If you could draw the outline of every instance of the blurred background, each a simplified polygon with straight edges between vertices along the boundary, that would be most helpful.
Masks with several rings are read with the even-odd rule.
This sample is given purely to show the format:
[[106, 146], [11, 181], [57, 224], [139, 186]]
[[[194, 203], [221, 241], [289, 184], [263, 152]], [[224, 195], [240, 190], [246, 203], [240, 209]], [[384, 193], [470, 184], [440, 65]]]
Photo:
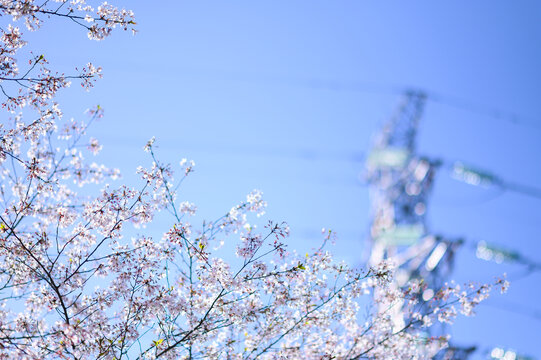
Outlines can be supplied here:
[[[179, 197], [197, 203], [202, 218], [217, 219], [254, 188], [261, 189], [269, 203], [267, 217], [277, 221], [286, 220], [293, 231], [289, 247], [304, 250], [319, 244], [321, 227], [333, 229], [339, 235], [332, 252], [353, 265], [362, 266], [370, 256], [371, 201], [365, 164], [380, 129], [398, 110], [405, 92], [412, 91], [426, 96], [415, 129], [416, 155], [443, 162], [434, 175], [423, 220], [427, 232], [464, 242], [456, 252], [450, 280], [488, 282], [506, 272], [512, 286], [506, 295], [494, 295], [478, 309], [476, 318], [460, 318], [449, 330], [456, 344], [478, 347], [472, 359], [500, 358], [504, 359], [541, 358], [541, 274], [540, 270], [541, 188], [541, 111], [538, 105], [541, 92], [541, 3], [534, 1], [462, 1], [444, 2], [418, 1], [383, 3], [351, 1], [272, 1], [132, 1], [119, 4], [135, 11], [139, 32], [135, 37], [120, 32], [101, 43], [87, 41], [84, 29], [57, 23], [46, 25], [47, 31], [36, 33], [30, 39], [35, 51], [47, 55], [53, 68], [68, 72], [90, 60], [103, 67], [104, 77], [89, 94], [79, 90], [66, 91], [58, 98], [67, 117], [83, 118], [83, 110], [100, 103], [106, 115], [90, 132], [105, 146], [99, 159], [111, 167], [119, 167], [127, 181], [135, 181], [135, 166], [148, 161], [141, 147], [154, 135], [161, 159], [177, 164], [184, 157], [195, 160], [197, 170], [185, 184]], [[457, 180], [457, 160], [468, 168], [476, 186]]]

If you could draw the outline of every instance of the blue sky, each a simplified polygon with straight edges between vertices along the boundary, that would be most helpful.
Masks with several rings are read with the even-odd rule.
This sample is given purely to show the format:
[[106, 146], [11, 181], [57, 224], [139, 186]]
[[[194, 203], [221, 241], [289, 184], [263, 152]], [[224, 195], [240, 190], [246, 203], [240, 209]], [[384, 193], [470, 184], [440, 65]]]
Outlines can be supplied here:
[[[91, 131], [105, 146], [101, 159], [110, 166], [119, 167], [129, 182], [136, 166], [147, 159], [141, 148], [151, 136], [156, 136], [163, 159], [176, 163], [184, 156], [195, 160], [198, 168], [184, 188], [183, 197], [198, 204], [203, 217], [216, 218], [255, 188], [262, 189], [269, 204], [268, 218], [288, 221], [293, 231], [291, 246], [302, 249], [316, 244], [321, 227], [333, 228], [340, 236], [334, 250], [338, 256], [356, 265], [365, 258], [369, 213], [368, 191], [361, 181], [363, 158], [370, 146], [372, 136], [398, 105], [402, 89], [419, 88], [439, 96], [428, 102], [418, 136], [418, 151], [429, 156], [462, 161], [491, 171], [510, 181], [533, 186], [541, 184], [540, 144], [541, 112], [538, 106], [541, 87], [541, 21], [541, 4], [534, 1], [511, 2], [497, 1], [410, 2], [292, 1], [166, 1], [162, 2], [132, 1], [121, 4], [135, 11], [140, 33], [134, 37], [119, 32], [102, 43], [88, 42], [84, 31], [65, 24], [46, 25], [45, 31], [33, 34], [34, 49], [47, 55], [53, 67], [67, 71], [90, 60], [104, 68], [104, 77], [89, 94], [73, 88], [59, 98], [67, 116], [81, 117], [84, 109], [99, 103], [107, 114]], [[438, 174], [428, 213], [428, 223], [435, 232], [474, 241], [484, 240], [520, 251], [541, 262], [539, 239], [541, 224], [540, 200], [518, 194], [460, 184], [443, 171]], [[483, 350], [500, 345], [541, 358], [537, 344], [541, 330], [541, 277], [539, 273], [518, 279], [524, 267], [481, 262], [470, 248], [464, 248], [458, 257], [454, 279], [487, 281], [506, 271], [513, 283], [508, 295], [494, 297], [478, 311], [478, 317], [459, 320], [451, 331], [458, 343], [479, 345]], [[507, 121], [513, 113], [518, 123]]]

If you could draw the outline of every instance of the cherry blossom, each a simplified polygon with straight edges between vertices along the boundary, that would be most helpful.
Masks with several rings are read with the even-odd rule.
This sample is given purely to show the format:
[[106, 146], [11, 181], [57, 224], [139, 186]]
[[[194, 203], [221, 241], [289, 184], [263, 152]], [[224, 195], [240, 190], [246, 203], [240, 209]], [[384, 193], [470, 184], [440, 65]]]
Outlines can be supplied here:
[[[183, 158], [177, 166], [161, 162], [152, 139], [144, 146], [149, 161], [137, 168], [138, 184], [119, 184], [119, 171], [88, 160], [102, 148], [97, 139], [88, 136], [89, 126], [104, 113], [100, 106], [88, 111], [89, 121], [65, 120], [53, 97], [76, 78], [87, 88], [102, 70], [89, 63], [74, 76], [52, 72], [44, 55], [32, 56], [23, 69], [16, 53], [26, 45], [21, 29], [11, 23], [0, 32], [0, 87], [5, 97], [3, 105], [9, 118], [0, 127], [0, 359], [257, 359], [428, 359], [447, 346], [448, 337], [430, 337], [427, 330], [436, 322], [450, 323], [459, 313], [469, 317], [495, 286], [504, 291], [509, 285], [504, 278], [489, 284], [445, 285], [426, 301], [421, 299], [425, 288], [421, 279], [399, 289], [393, 281], [394, 267], [390, 259], [368, 269], [356, 269], [334, 259], [328, 247], [336, 238], [334, 232], [325, 230], [319, 246], [302, 256], [286, 246], [290, 230], [286, 223], [261, 222], [267, 205], [260, 191], [255, 190], [216, 220], [200, 221], [195, 203], [179, 198], [180, 185], [195, 171], [195, 162]], [[0, 1], [0, 13], [11, 16], [15, 24], [22, 19], [28, 31], [36, 31], [49, 19], [70, 20], [87, 30], [89, 39], [102, 40], [117, 27], [128, 31], [135, 24], [132, 12], [104, 3], [94, 8], [83, 0], [61, 1]], [[144, 228], [158, 217], [169, 221], [167, 227], [158, 231]], [[401, 311], [403, 323], [393, 321], [395, 311]], [[17, 112], [29, 105], [34, 112]]]

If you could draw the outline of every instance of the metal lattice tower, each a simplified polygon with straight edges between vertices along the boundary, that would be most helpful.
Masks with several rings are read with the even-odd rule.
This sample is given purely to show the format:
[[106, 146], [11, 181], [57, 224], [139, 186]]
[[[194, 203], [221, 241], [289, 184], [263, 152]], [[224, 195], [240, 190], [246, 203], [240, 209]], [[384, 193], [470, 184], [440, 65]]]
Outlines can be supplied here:
[[[541, 198], [541, 188], [510, 182], [488, 171], [465, 165], [460, 162], [450, 163], [444, 160], [436, 160], [419, 155], [416, 148], [416, 139], [420, 121], [427, 98], [426, 94], [420, 91], [409, 91], [404, 94], [404, 100], [392, 118], [382, 128], [367, 159], [367, 179], [369, 183], [372, 208], [372, 218], [370, 230], [371, 248], [369, 264], [373, 266], [390, 257], [397, 267], [394, 282], [390, 285], [397, 289], [402, 288], [411, 280], [421, 280], [426, 288], [418, 297], [420, 301], [429, 301], [444, 284], [452, 270], [455, 251], [464, 243], [471, 244], [461, 239], [451, 239], [433, 234], [429, 231], [426, 220], [426, 213], [436, 171], [440, 168], [451, 168], [453, 178], [473, 185], [494, 186], [502, 190], [514, 192], [535, 198]], [[504, 261], [526, 265], [530, 272], [541, 270], [541, 264], [514, 251], [480, 241], [475, 245], [477, 258], [500, 263]], [[475, 347], [450, 346], [434, 355], [433, 360], [467, 360], [476, 349]], [[380, 309], [389, 313], [397, 330], [402, 329], [409, 320], [402, 304], [397, 304], [390, 309]], [[492, 358], [516, 358], [516, 352], [496, 347], [491, 354]], [[443, 325], [429, 327], [427, 335], [434, 336], [443, 335]]]
[[[372, 219], [370, 231], [371, 245], [370, 265], [375, 265], [387, 258], [392, 258], [397, 266], [394, 286], [401, 287], [412, 279], [422, 279], [427, 288], [421, 296], [425, 300], [429, 300], [441, 286], [451, 269], [454, 251], [461, 241], [452, 241], [430, 234], [427, 229], [426, 218], [426, 211], [435, 173], [439, 165], [438, 161], [432, 161], [416, 153], [416, 138], [419, 122], [422, 115], [427, 95], [417, 91], [410, 91], [405, 94], [404, 100], [396, 113], [381, 131], [367, 160], [367, 170], [372, 206]], [[404, 315], [399, 306], [395, 306], [391, 315], [395, 325], [398, 329], [405, 324]]]

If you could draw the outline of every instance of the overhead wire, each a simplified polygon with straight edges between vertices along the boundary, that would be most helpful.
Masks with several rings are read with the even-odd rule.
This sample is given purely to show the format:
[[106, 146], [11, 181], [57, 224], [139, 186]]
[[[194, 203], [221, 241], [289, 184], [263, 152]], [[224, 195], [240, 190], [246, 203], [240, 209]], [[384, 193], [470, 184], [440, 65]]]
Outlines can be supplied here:
[[505, 111], [494, 107], [478, 104], [464, 99], [442, 94], [429, 90], [425, 92], [428, 99], [433, 102], [463, 110], [476, 114], [508, 122], [514, 125], [524, 126], [534, 128], [541, 131], [541, 127], [539, 123], [510, 111]]
[[523, 116], [511, 111], [507, 111], [493, 106], [481, 104], [455, 96], [450, 95], [420, 86], [403, 85], [377, 82], [361, 81], [350, 81], [350, 82], [328, 79], [308, 77], [284, 77], [259, 74], [239, 74], [232, 76], [225, 77], [229, 80], [256, 82], [263, 82], [285, 85], [342, 92], [352, 92], [391, 95], [395, 96], [411, 92], [422, 93], [426, 96], [426, 100], [443, 105], [466, 111], [498, 120], [505, 121], [514, 125], [534, 128], [541, 131], [541, 121], [537, 121]]

